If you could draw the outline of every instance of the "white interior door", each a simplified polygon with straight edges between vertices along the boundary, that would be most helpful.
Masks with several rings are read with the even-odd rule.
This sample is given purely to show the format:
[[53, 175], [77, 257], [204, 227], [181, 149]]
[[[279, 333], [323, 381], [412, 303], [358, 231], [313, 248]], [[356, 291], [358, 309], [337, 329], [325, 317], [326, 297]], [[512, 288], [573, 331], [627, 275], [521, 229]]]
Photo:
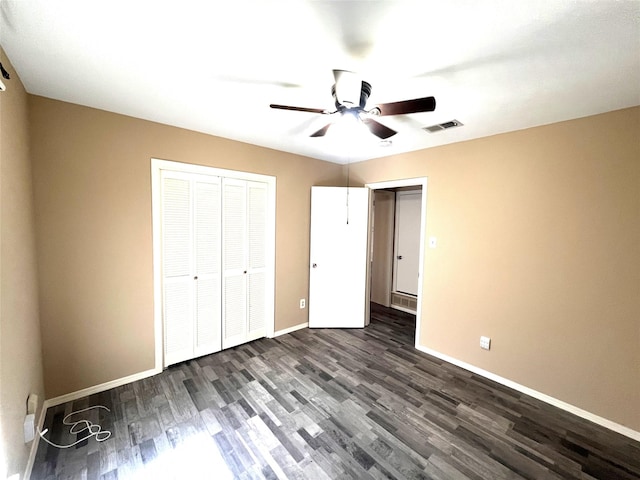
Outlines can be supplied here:
[[193, 239], [191, 198], [192, 186], [190, 179], [185, 176], [164, 174], [162, 178], [162, 285], [164, 329], [164, 351], [165, 365], [170, 365], [193, 357], [193, 282], [192, 255]]
[[245, 341], [250, 341], [266, 336], [267, 300], [266, 291], [267, 269], [267, 250], [266, 246], [267, 226], [267, 184], [260, 182], [247, 182], [247, 249], [247, 331]]
[[247, 222], [246, 181], [226, 178], [223, 181], [223, 288], [223, 320], [222, 324], [223, 348], [229, 348], [245, 342], [247, 328], [246, 328], [247, 260], [246, 226]]
[[339, 187], [312, 187], [311, 202], [309, 321], [309, 328], [362, 328], [368, 323], [369, 305], [367, 296], [368, 234], [370, 192], [369, 188]]
[[223, 288], [222, 345], [224, 349], [266, 336], [267, 302], [267, 249], [266, 245], [267, 227], [267, 183], [255, 182], [225, 178], [223, 182], [223, 263], [224, 267]]
[[221, 349], [220, 322], [220, 177], [163, 171], [162, 175], [163, 293], [163, 310], [165, 341], [165, 366], [198, 356], [216, 352]]
[[417, 295], [418, 289], [418, 283], [420, 248], [421, 206], [422, 201], [421, 192], [396, 192], [396, 240], [394, 266], [395, 264], [394, 290], [405, 294]]
[[194, 356], [196, 357], [220, 351], [222, 347], [221, 338], [221, 192], [220, 177], [194, 176], [194, 240], [195, 297], [194, 301], [195, 309]]

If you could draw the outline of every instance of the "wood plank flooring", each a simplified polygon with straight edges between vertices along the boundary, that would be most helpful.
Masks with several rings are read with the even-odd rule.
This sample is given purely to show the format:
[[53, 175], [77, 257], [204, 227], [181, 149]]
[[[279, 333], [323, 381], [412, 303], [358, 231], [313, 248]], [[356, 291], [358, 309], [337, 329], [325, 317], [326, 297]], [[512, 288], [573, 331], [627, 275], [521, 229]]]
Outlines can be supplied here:
[[60, 450], [40, 441], [31, 479], [48, 479], [476, 479], [640, 479], [640, 444], [620, 435], [413, 349], [414, 316], [373, 305], [371, 325], [363, 330], [302, 330], [273, 339], [263, 339], [173, 367], [156, 376], [49, 409], [44, 420], [48, 438], [62, 445], [78, 440], [61, 421], [67, 413], [92, 405], [104, 405], [111, 409], [89, 411], [85, 416], [113, 434], [101, 444], [91, 437], [71, 449]]

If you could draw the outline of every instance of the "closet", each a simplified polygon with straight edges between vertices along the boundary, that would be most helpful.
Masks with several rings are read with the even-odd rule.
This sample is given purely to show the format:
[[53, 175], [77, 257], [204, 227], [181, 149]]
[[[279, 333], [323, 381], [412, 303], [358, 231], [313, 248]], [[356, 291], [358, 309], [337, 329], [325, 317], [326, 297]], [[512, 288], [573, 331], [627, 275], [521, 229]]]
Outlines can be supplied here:
[[189, 359], [220, 351], [273, 333], [273, 274], [275, 207], [275, 179], [271, 177], [156, 160], [153, 164], [154, 186], [154, 250], [160, 258], [154, 260], [156, 271], [156, 295], [161, 296], [155, 307], [160, 311], [162, 353], [164, 367]]

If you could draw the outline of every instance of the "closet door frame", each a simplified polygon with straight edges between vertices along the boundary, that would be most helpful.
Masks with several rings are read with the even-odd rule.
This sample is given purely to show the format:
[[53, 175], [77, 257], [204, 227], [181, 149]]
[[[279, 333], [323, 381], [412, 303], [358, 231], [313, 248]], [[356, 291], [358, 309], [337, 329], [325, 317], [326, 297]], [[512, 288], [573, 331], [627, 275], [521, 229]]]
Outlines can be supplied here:
[[162, 251], [161, 170], [176, 172], [191, 173], [265, 183], [267, 187], [267, 192], [265, 250], [266, 254], [265, 262], [267, 274], [265, 284], [265, 313], [266, 335], [269, 339], [274, 337], [275, 327], [274, 323], [275, 289], [275, 228], [276, 178], [272, 176], [205, 166], [152, 158], [151, 163], [153, 248], [154, 312], [155, 369], [161, 372], [164, 368], [164, 353], [162, 305]]

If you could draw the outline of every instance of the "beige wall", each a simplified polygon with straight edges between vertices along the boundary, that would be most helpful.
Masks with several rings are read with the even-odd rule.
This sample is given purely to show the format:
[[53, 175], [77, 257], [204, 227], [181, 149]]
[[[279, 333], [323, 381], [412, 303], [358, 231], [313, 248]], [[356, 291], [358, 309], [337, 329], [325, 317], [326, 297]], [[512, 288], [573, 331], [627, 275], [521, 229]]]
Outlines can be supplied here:
[[340, 180], [343, 170], [337, 165], [84, 107], [38, 97], [31, 97], [30, 105], [40, 283], [43, 344], [47, 398], [53, 397], [154, 368], [152, 238], [150, 158], [158, 158], [277, 176], [275, 330], [280, 330], [309, 321], [306, 310], [299, 310], [299, 298], [308, 298], [308, 275], [310, 186], [317, 184], [330, 184]]
[[39, 415], [44, 395], [40, 331], [38, 308], [32, 185], [29, 152], [28, 104], [27, 95], [16, 73], [1, 48], [0, 58], [3, 65], [11, 74], [11, 80], [4, 80], [7, 90], [0, 95], [0, 370], [0, 478], [24, 472], [31, 443], [25, 446], [23, 431], [27, 397], [31, 393], [38, 394], [40, 399], [38, 410]]
[[[353, 183], [364, 183], [428, 175], [427, 236], [438, 236], [438, 249], [426, 249], [421, 344], [629, 427], [640, 431], [640, 277], [640, 142], [640, 109], [635, 108], [563, 123], [351, 165]], [[33, 96], [30, 105], [42, 324], [47, 394], [48, 398], [153, 368], [153, 345], [150, 158], [155, 157], [277, 176], [276, 330], [307, 321], [306, 311], [298, 310], [298, 299], [308, 297], [309, 186], [316, 184], [344, 184], [343, 169], [336, 165]], [[479, 335], [492, 336], [491, 352], [479, 350]]]
[[[640, 419], [640, 107], [352, 165], [351, 177], [356, 184], [423, 176], [428, 176], [426, 237], [437, 236], [438, 248], [425, 248], [424, 279], [420, 344], [639, 431]], [[491, 351], [479, 350], [480, 335], [492, 337]]]

